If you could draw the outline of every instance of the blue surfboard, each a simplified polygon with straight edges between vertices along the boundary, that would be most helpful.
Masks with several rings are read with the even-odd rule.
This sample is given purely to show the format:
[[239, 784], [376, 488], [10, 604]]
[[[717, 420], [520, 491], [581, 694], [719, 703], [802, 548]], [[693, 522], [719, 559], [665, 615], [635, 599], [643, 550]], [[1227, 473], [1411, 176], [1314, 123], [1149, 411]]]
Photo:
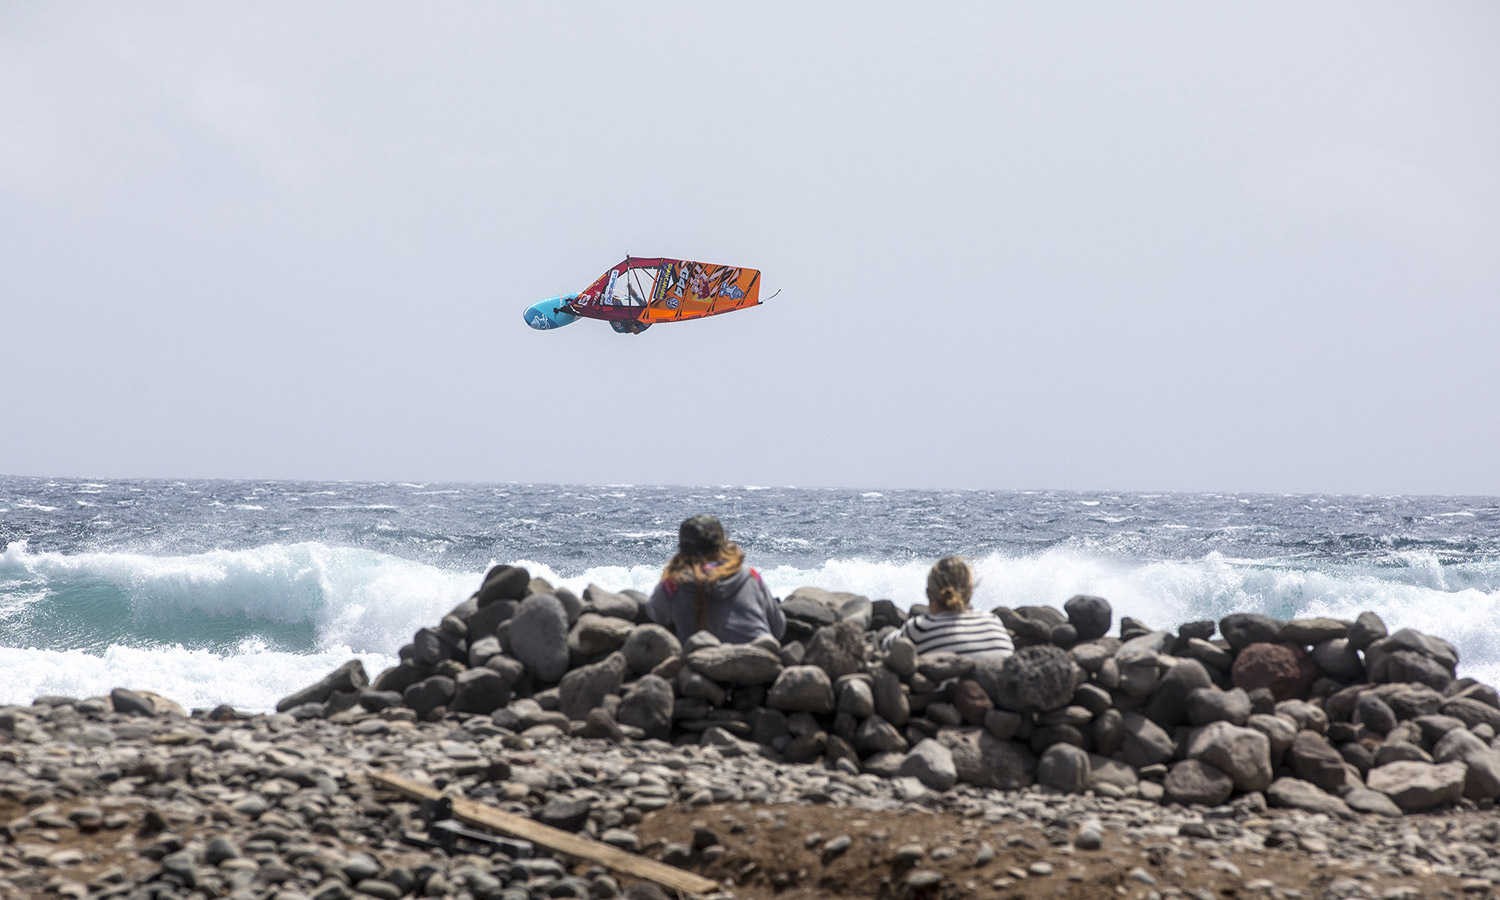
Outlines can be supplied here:
[[577, 298], [578, 294], [574, 293], [550, 298], [538, 302], [527, 308], [523, 314], [523, 318], [530, 327], [539, 330], [548, 330], [562, 327], [575, 321], [580, 317], [564, 312], [557, 311], [563, 304]]

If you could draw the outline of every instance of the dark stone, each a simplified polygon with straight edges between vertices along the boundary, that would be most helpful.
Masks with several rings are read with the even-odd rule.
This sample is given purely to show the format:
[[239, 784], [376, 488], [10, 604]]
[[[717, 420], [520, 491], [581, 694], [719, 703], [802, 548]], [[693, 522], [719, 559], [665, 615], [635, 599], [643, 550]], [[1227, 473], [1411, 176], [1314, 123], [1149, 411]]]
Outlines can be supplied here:
[[1351, 627], [1348, 636], [1351, 646], [1356, 650], [1364, 650], [1373, 643], [1388, 636], [1387, 627], [1378, 615], [1371, 611], [1361, 612]]
[[1043, 712], [1067, 706], [1077, 688], [1085, 679], [1084, 673], [1068, 652], [1050, 645], [1024, 647], [1005, 661], [998, 671], [977, 665], [973, 677], [984, 686], [997, 707], [1024, 713]]
[[387, 669], [377, 677], [372, 686], [375, 690], [384, 692], [388, 691], [401, 692], [432, 673], [414, 664], [403, 663]]
[[1296, 736], [1286, 758], [1296, 777], [1306, 781], [1329, 793], [1341, 793], [1345, 782], [1346, 774], [1342, 755], [1323, 737], [1309, 730], [1300, 730]]
[[674, 695], [671, 684], [656, 675], [646, 675], [637, 680], [626, 692], [616, 713], [616, 718], [620, 724], [639, 728], [645, 732], [647, 738], [669, 739], [674, 711]]
[[308, 703], [324, 703], [334, 691], [349, 692], [356, 692], [370, 684], [362, 663], [357, 659], [345, 663], [317, 683], [292, 694], [279, 701], [276, 708], [277, 712], [283, 712]]
[[358, 693], [358, 704], [368, 712], [378, 712], [383, 709], [402, 706], [403, 700], [402, 694], [395, 690], [378, 690], [367, 688]]
[[1194, 639], [1207, 641], [1213, 637], [1217, 629], [1215, 623], [1211, 620], [1199, 620], [1181, 624], [1178, 629], [1178, 635], [1180, 639], [1185, 641]]
[[1374, 683], [1419, 683], [1441, 692], [1453, 679], [1453, 672], [1441, 663], [1417, 651], [1401, 649], [1380, 655], [1370, 668], [1369, 677]]
[[1213, 683], [1202, 663], [1192, 659], [1182, 659], [1161, 678], [1142, 710], [1146, 716], [1166, 729], [1188, 722], [1188, 696], [1197, 689], [1212, 687]]
[[155, 703], [149, 698], [123, 688], [115, 688], [109, 695], [114, 712], [131, 715], [155, 716], [156, 712]]
[[587, 717], [588, 712], [603, 703], [605, 696], [619, 693], [627, 668], [623, 653], [614, 652], [598, 663], [581, 667], [568, 672], [560, 682], [559, 710], [571, 720], [582, 721]]
[[1063, 649], [1070, 649], [1078, 643], [1078, 636], [1075, 626], [1069, 623], [1065, 623], [1054, 627], [1051, 636], [1051, 644]]
[[432, 676], [417, 683], [406, 689], [403, 695], [405, 705], [415, 711], [419, 719], [425, 720], [432, 710], [440, 706], [444, 706], [452, 700], [456, 691], [456, 685], [454, 679], [444, 676]]
[[413, 661], [429, 668], [445, 660], [467, 658], [467, 646], [464, 639], [450, 632], [440, 629], [423, 628], [418, 631], [413, 639], [414, 653]]
[[832, 679], [862, 671], [865, 649], [863, 628], [856, 620], [844, 620], [817, 630], [808, 643], [802, 664], [820, 667]]
[[837, 613], [827, 605], [805, 597], [794, 596], [781, 603], [781, 608], [788, 621], [789, 625], [794, 621], [809, 627], [808, 631], [809, 635], [817, 629], [834, 624], [838, 618]]
[[523, 567], [497, 566], [487, 575], [485, 583], [476, 596], [478, 608], [482, 609], [498, 601], [521, 601], [526, 597], [531, 580], [529, 572]]
[[547, 826], [570, 832], [578, 832], [587, 821], [592, 805], [589, 800], [572, 800], [554, 799], [546, 804], [536, 815], [536, 820]]
[[1120, 638], [1125, 641], [1151, 633], [1155, 631], [1141, 620], [1127, 616], [1121, 618], [1120, 627]]
[[510, 701], [511, 694], [510, 687], [500, 675], [491, 669], [481, 667], [467, 670], [459, 674], [455, 680], [455, 689], [450, 708], [458, 712], [488, 714], [505, 705]]
[[886, 627], [900, 627], [905, 621], [907, 617], [905, 612], [895, 603], [888, 599], [878, 599], [872, 602], [871, 613], [871, 627], [876, 630]]
[[507, 600], [500, 600], [481, 608], [469, 619], [469, 640], [493, 636], [497, 636], [497, 629], [500, 624], [511, 619], [519, 606], [519, 601]]
[[1284, 623], [1268, 616], [1250, 613], [1237, 613], [1226, 616], [1220, 620], [1219, 629], [1230, 646], [1231, 650], [1237, 654], [1254, 643], [1269, 643], [1274, 644], [1277, 640]]
[[1396, 725], [1398, 721], [1396, 714], [1388, 703], [1375, 693], [1367, 692], [1360, 695], [1355, 705], [1353, 717], [1354, 722], [1382, 735], [1389, 733]]
[[1104, 598], [1087, 595], [1076, 595], [1064, 603], [1064, 608], [1068, 621], [1076, 631], [1076, 642], [1083, 642], [1093, 640], [1106, 634], [1111, 626], [1113, 617], [1111, 605]]

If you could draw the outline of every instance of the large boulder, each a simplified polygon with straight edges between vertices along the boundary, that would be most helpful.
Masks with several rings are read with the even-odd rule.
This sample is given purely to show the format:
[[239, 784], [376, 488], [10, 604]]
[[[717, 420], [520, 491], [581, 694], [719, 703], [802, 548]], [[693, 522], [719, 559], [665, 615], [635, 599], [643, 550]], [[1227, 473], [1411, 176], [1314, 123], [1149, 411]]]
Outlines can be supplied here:
[[438, 707], [444, 707], [453, 700], [456, 690], [455, 679], [445, 676], [437, 675], [425, 679], [407, 688], [403, 693], [404, 704], [415, 712], [418, 718], [424, 720]]
[[455, 680], [455, 692], [449, 708], [457, 712], [489, 714], [508, 703], [511, 698], [510, 686], [500, 674], [489, 668], [480, 667], [468, 669], [458, 674]]
[[520, 661], [538, 682], [549, 684], [558, 682], [567, 671], [569, 660], [568, 638], [569, 630], [567, 610], [556, 594], [532, 594], [521, 603], [509, 625], [509, 642], [513, 656]]
[[829, 674], [821, 667], [814, 665], [789, 666], [780, 672], [767, 695], [767, 706], [787, 712], [801, 711], [819, 714], [833, 713], [834, 707], [834, 694]]
[[1106, 634], [1112, 623], [1112, 609], [1108, 601], [1103, 598], [1089, 595], [1076, 595], [1064, 603], [1064, 610], [1069, 622], [1075, 628], [1079, 642], [1091, 641]]
[[946, 728], [939, 731], [938, 739], [950, 749], [958, 780], [966, 784], [1002, 790], [1021, 790], [1033, 784], [1038, 761], [1026, 745], [1015, 741], [997, 738], [988, 730], [969, 728]]
[[1047, 746], [1038, 759], [1035, 776], [1036, 783], [1069, 793], [1082, 793], [1088, 789], [1091, 773], [1089, 754], [1079, 747], [1063, 743]]
[[803, 660], [804, 665], [817, 666], [824, 670], [830, 679], [836, 678], [863, 670], [864, 652], [864, 629], [857, 620], [846, 619], [817, 630], [808, 642]]
[[734, 685], [767, 684], [775, 681], [782, 669], [782, 663], [779, 655], [759, 646], [749, 645], [722, 644], [691, 651], [687, 657], [687, 664], [715, 682]]
[[497, 602], [504, 601], [520, 602], [527, 595], [531, 580], [528, 569], [500, 564], [489, 571], [480, 590], [475, 596], [477, 607], [481, 610]]
[[583, 658], [594, 658], [601, 654], [619, 650], [637, 627], [632, 621], [616, 617], [603, 615], [593, 612], [585, 612], [579, 616], [571, 631], [569, 640]]
[[588, 712], [601, 705], [607, 695], [619, 693], [627, 668], [624, 654], [615, 651], [601, 661], [572, 670], [562, 678], [559, 691], [559, 708], [570, 720], [581, 721], [587, 718]]
[[1234, 784], [1231, 778], [1216, 767], [1202, 760], [1191, 759], [1175, 762], [1170, 768], [1163, 782], [1164, 800], [1186, 805], [1217, 806], [1225, 802], [1234, 791]]
[[1316, 813], [1321, 813], [1344, 819], [1354, 819], [1354, 813], [1345, 801], [1328, 793], [1318, 785], [1293, 777], [1282, 777], [1274, 780], [1266, 789], [1267, 802], [1272, 806], [1300, 809]]
[[932, 790], [945, 791], [957, 781], [957, 773], [952, 753], [947, 747], [932, 738], [921, 741], [909, 751], [898, 769], [898, 775], [902, 777], [913, 777]]
[[1142, 711], [1146, 716], [1165, 728], [1170, 728], [1190, 722], [1188, 699], [1190, 694], [1198, 689], [1213, 688], [1213, 682], [1202, 662], [1191, 659], [1179, 659], [1161, 678]]
[[1313, 731], [1303, 729], [1297, 732], [1287, 756], [1287, 762], [1297, 778], [1309, 783], [1326, 792], [1341, 793], [1345, 785], [1346, 769], [1342, 755], [1325, 738]]
[[1365, 779], [1369, 788], [1384, 793], [1404, 812], [1420, 812], [1456, 804], [1463, 796], [1467, 773], [1465, 764], [1458, 761], [1437, 764], [1415, 761], [1396, 761], [1371, 769]]
[[632, 623], [636, 621], [641, 605], [636, 599], [628, 595], [609, 591], [591, 582], [582, 594], [583, 611], [595, 613], [603, 616], [621, 619]]
[[1137, 768], [1169, 762], [1176, 754], [1176, 746], [1170, 734], [1154, 722], [1137, 712], [1124, 712], [1123, 717], [1123, 740], [1122, 749], [1126, 762]]
[[1049, 644], [1023, 648], [1007, 659], [996, 672], [977, 665], [972, 676], [990, 693], [992, 700], [998, 708], [1024, 713], [1045, 712], [1067, 706], [1079, 684], [1085, 680], [1083, 671], [1068, 652]]
[[1304, 649], [1296, 645], [1258, 642], [1249, 645], [1239, 652], [1231, 669], [1231, 677], [1234, 685], [1250, 692], [1260, 688], [1269, 689], [1277, 701], [1302, 697], [1318, 672]]
[[1264, 615], [1249, 613], [1235, 613], [1220, 619], [1219, 630], [1229, 644], [1232, 651], [1237, 654], [1253, 643], [1277, 643], [1283, 625], [1281, 621]]
[[622, 725], [640, 728], [648, 738], [667, 740], [670, 736], [674, 705], [673, 687], [664, 679], [655, 675], [645, 675], [639, 679], [625, 692], [616, 715], [616, 720]]
[[1269, 738], [1263, 733], [1253, 728], [1235, 726], [1225, 722], [1215, 722], [1203, 727], [1192, 734], [1188, 741], [1185, 756], [1190, 759], [1199, 759], [1212, 765], [1229, 776], [1237, 789], [1243, 792], [1262, 791], [1271, 783], [1273, 774]]
[[315, 684], [289, 695], [278, 702], [276, 712], [283, 712], [308, 703], [323, 703], [335, 692], [356, 692], [369, 685], [369, 680], [361, 661], [356, 658], [343, 664]]
[[637, 675], [649, 672], [665, 660], [681, 654], [682, 648], [680, 641], [668, 629], [656, 624], [644, 624], [635, 627], [626, 639], [621, 649], [631, 673]]

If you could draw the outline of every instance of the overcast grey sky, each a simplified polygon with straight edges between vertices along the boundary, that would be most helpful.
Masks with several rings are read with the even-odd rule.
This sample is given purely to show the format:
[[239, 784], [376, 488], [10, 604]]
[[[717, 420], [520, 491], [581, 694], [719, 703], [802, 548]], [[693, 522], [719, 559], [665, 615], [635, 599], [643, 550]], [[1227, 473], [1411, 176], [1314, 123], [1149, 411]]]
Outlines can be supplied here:
[[[8, 0], [0, 19], [0, 473], [48, 475], [1500, 494], [1500, 5], [1489, 3], [1138, 4], [466, 3], [47, 4]], [[526, 328], [520, 311], [542, 297], [579, 290], [629, 252], [761, 268], [769, 302], [755, 309], [624, 337], [591, 320], [546, 334]]]

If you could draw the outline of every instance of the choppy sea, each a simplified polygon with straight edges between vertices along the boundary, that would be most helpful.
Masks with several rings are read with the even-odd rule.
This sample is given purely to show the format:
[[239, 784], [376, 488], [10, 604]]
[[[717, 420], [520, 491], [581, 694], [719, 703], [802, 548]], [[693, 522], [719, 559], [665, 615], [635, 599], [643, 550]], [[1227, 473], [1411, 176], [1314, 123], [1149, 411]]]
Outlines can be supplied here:
[[41, 694], [94, 696], [119, 686], [156, 691], [191, 708], [224, 704], [261, 711], [355, 655], [372, 674], [393, 663], [398, 647], [469, 595], [492, 563], [512, 563], [579, 592], [592, 581], [611, 589], [650, 589], [674, 549], [678, 521], [699, 511], [717, 514], [779, 597], [809, 584], [907, 603], [921, 602], [927, 569], [939, 555], [962, 553], [977, 567], [976, 607], [1060, 604], [1077, 592], [1105, 596], [1116, 610], [1161, 628], [1246, 610], [1283, 618], [1377, 611], [1392, 629], [1407, 626], [1450, 639], [1460, 651], [1460, 674], [1500, 682], [1500, 498], [800, 489], [773, 487], [664, 487], [240, 481], [101, 481], [0, 477], [0, 704], [28, 703]]

